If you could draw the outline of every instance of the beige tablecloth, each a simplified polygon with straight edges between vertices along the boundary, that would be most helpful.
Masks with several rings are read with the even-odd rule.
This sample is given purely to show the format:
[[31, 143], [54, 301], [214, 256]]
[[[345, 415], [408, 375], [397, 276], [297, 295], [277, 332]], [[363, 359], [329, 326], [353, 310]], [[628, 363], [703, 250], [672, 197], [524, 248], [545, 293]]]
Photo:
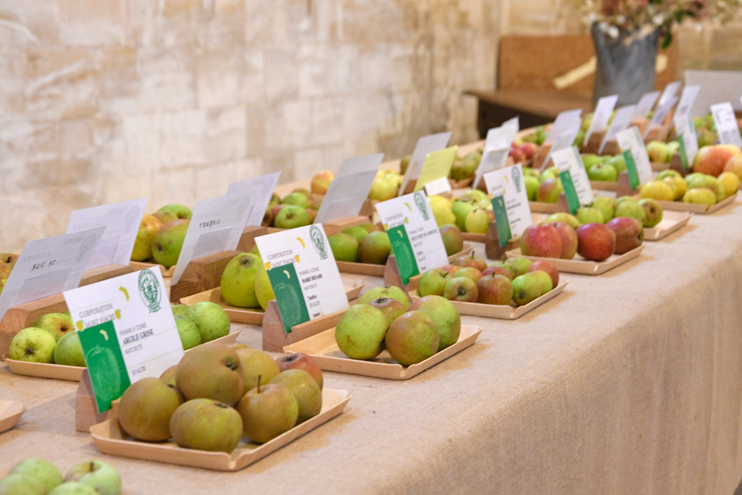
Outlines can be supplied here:
[[[398, 382], [326, 373], [326, 387], [351, 390], [353, 397], [344, 414], [254, 465], [236, 473], [221, 473], [100, 455], [87, 435], [74, 432], [75, 383], [14, 376], [0, 363], [0, 398], [21, 400], [29, 407], [17, 428], [0, 436], [0, 472], [22, 457], [42, 456], [65, 468], [92, 457], [104, 458], [120, 469], [128, 494], [335, 493], [464, 493], [479, 492], [509, 494], [731, 494], [742, 477], [742, 328], [742, 208], [737, 204], [715, 215], [692, 218], [687, 228], [659, 243], [648, 243], [641, 257], [600, 277], [563, 275], [571, 280], [564, 294], [515, 322], [466, 317], [464, 321], [485, 327], [477, 344], [410, 381]], [[239, 340], [259, 346], [260, 329], [247, 326]]]

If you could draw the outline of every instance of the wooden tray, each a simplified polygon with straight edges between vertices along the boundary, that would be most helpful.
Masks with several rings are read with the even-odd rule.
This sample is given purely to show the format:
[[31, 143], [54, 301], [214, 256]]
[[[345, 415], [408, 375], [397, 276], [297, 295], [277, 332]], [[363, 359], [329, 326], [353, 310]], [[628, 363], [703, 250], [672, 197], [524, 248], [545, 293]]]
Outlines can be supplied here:
[[[48, 363], [37, 363], [13, 360], [6, 357], [5, 361], [8, 365], [11, 372], [15, 374], [20, 375], [41, 378], [55, 379], [79, 382], [86, 367], [82, 366], [71, 366]], [[236, 330], [223, 337], [214, 340], [200, 345], [208, 345], [216, 343], [221, 344], [231, 344], [235, 342], [241, 331], [242, 330]], [[184, 351], [187, 353], [192, 349]]]
[[129, 265], [134, 271], [138, 271], [149, 268], [160, 268], [163, 278], [171, 278], [173, 275], [176, 268], [176, 264], [168, 269], [167, 269], [162, 265], [154, 263], [142, 262], [138, 262], [132, 261]]
[[473, 344], [481, 333], [482, 329], [475, 325], [462, 325], [459, 341], [422, 362], [406, 368], [393, 360], [387, 351], [383, 351], [375, 360], [355, 360], [349, 358], [339, 350], [334, 337], [334, 327], [316, 335], [284, 347], [284, 352], [291, 353], [306, 353], [312, 357], [322, 370], [353, 374], [372, 377], [397, 380], [407, 380], [430, 368]]
[[478, 242], [482, 243], [486, 242], [486, 238], [487, 234], [485, 233], [474, 233], [462, 232], [462, 237], [464, 241], [471, 242]]
[[577, 255], [571, 260], [525, 256], [521, 254], [520, 248], [506, 253], [506, 257], [510, 258], [515, 257], [525, 257], [534, 261], [542, 260], [547, 261], [554, 265], [560, 273], [564, 272], [588, 275], [600, 275], [639, 256], [644, 248], [644, 243], [640, 246], [622, 255], [613, 255], [603, 262], [588, 261]]
[[356, 262], [336, 261], [339, 272], [344, 273], [348, 273], [379, 277], [383, 277], [386, 265], [382, 265]]
[[[231, 322], [254, 325], [262, 325], [266, 312], [259, 308], [242, 308], [231, 306], [222, 298], [220, 286], [213, 289], [195, 294], [181, 299], [180, 303], [190, 306], [198, 302], [209, 301], [217, 304], [224, 308]], [[365, 286], [365, 283], [358, 283], [355, 285], [344, 284], [346, 292], [349, 301], [358, 297]]]
[[529, 201], [529, 205], [531, 212], [539, 213], [552, 214], [558, 212], [558, 203], [548, 203], [533, 201]]
[[612, 191], [617, 191], [618, 187], [618, 181], [597, 181], [589, 180], [592, 189]]
[[[702, 204], [685, 203], [681, 201], [658, 201], [665, 211], [688, 212], [700, 215], [706, 215], [711, 214], [734, 203], [738, 193], [735, 194], [718, 203], [709, 207]], [[636, 199], [640, 198], [637, 194]]]
[[663, 211], [663, 219], [659, 224], [652, 228], [644, 228], [644, 241], [658, 241], [679, 230], [689, 223], [692, 214], [687, 212]]
[[[454, 307], [458, 310], [461, 315], [465, 315], [510, 320], [515, 320], [562, 293], [569, 281], [560, 277], [559, 283], [557, 287], [527, 304], [522, 306], [502, 305], [494, 305], [478, 303], [451, 301]], [[418, 291], [414, 290], [408, 294], [415, 299], [420, 297]]]
[[116, 417], [89, 428], [94, 443], [101, 453], [125, 457], [220, 471], [236, 471], [241, 470], [337, 416], [344, 410], [352, 395], [345, 390], [324, 389], [322, 393], [323, 404], [320, 414], [296, 426], [285, 433], [262, 445], [242, 441], [231, 454], [220, 452], [210, 452], [180, 448], [172, 442], [162, 443], [150, 443], [133, 440], [121, 428]]
[[0, 400], [0, 433], [7, 431], [16, 426], [20, 418], [25, 411], [25, 407], [21, 402]]
[[653, 171], [659, 172], [670, 169], [670, 162], [651, 162], [651, 167]]

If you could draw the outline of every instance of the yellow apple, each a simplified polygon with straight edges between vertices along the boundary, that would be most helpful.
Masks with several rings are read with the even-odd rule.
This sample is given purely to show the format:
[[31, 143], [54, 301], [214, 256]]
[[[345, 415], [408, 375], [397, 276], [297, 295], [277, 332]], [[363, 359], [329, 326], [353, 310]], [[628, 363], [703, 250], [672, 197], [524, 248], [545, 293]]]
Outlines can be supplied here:
[[740, 182], [739, 178], [734, 173], [730, 172], [723, 172], [718, 178], [719, 183], [721, 183], [724, 187], [725, 194], [725, 198], [733, 195], [737, 192], [739, 188]]
[[131, 256], [131, 260], [136, 261], [144, 261], [152, 258], [151, 246], [155, 235], [162, 226], [162, 224], [155, 216], [148, 214], [144, 214], [143, 218], [140, 224], [134, 247]]
[[663, 181], [655, 181], [657, 180], [649, 182], [642, 187], [640, 193], [640, 197], [643, 199], [654, 199], [660, 201], [673, 201], [675, 197], [675, 190], [671, 185]]

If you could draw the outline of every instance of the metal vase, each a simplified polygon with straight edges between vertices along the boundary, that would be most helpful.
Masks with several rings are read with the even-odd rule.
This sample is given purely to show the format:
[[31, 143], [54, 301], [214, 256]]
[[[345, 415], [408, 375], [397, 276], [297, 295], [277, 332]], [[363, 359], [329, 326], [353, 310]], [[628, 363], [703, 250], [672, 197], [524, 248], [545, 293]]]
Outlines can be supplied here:
[[660, 33], [658, 29], [643, 36], [636, 36], [636, 32], [623, 32], [615, 39], [610, 37], [600, 29], [596, 22], [591, 28], [597, 59], [594, 88], [593, 100], [595, 104], [601, 97], [618, 94], [618, 106], [637, 103], [644, 94], [654, 90], [655, 82], [655, 69]]

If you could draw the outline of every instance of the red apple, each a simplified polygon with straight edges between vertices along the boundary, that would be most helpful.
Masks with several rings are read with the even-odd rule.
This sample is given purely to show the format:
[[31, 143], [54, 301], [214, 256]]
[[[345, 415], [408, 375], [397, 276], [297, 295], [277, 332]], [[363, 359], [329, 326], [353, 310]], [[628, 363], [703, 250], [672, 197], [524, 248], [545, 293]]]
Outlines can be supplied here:
[[478, 298], [478, 291], [476, 283], [472, 280], [465, 277], [458, 277], [450, 280], [446, 285], [444, 289], [444, 297], [452, 301], [467, 302], [477, 302]]
[[334, 174], [326, 170], [322, 170], [314, 175], [311, 181], [310, 186], [311, 192], [315, 194], [322, 195], [326, 195], [331, 183], [334, 179]]
[[581, 226], [577, 229], [576, 233], [578, 237], [578, 252], [583, 258], [593, 261], [603, 261], [609, 258], [613, 254], [616, 243], [616, 236], [612, 229], [603, 224], [595, 223], [588, 223]]
[[513, 291], [511, 280], [505, 276], [494, 274], [495, 275], [483, 277], [478, 281], [476, 285], [478, 292], [478, 302], [483, 304], [504, 305], [509, 305], [512, 299]]
[[470, 267], [464, 267], [459, 270], [454, 274], [454, 278], [459, 277], [465, 277], [470, 279], [476, 282], [482, 277], [482, 272], [476, 268]]
[[524, 155], [527, 160], [533, 159], [533, 158], [538, 151], [539, 147], [536, 143], [526, 142], [519, 146], [519, 149]]
[[511, 148], [509, 152], [509, 156], [512, 158], [515, 163], [520, 163], [526, 160], [526, 157], [523, 151], [518, 148]]
[[526, 273], [540, 270], [545, 272], [549, 275], [551, 279], [553, 284], [553, 288], [557, 287], [559, 280], [559, 273], [555, 266], [551, 263], [547, 261], [542, 260], [538, 260], [530, 265]]
[[643, 227], [636, 219], [628, 217], [618, 217], [613, 219], [606, 224], [615, 234], [616, 240], [614, 251], [617, 254], [623, 254], [632, 250], [638, 247], [643, 243], [644, 233]]
[[311, 357], [303, 353], [295, 353], [282, 356], [276, 360], [277, 363], [281, 372], [292, 369], [298, 369], [306, 371], [309, 375], [313, 377], [321, 389], [323, 386], [323, 377], [321, 369]]
[[693, 163], [693, 172], [701, 173], [717, 177], [724, 171], [724, 168], [731, 158], [738, 154], [733, 151], [728, 147], [721, 145], [703, 146], [696, 156]]
[[523, 255], [550, 258], [560, 258], [563, 250], [562, 237], [552, 224], [529, 226], [523, 234], [521, 241], [521, 250]]
[[461, 256], [455, 259], [454, 264], [455, 266], [464, 267], [471, 267], [475, 268], [481, 272], [487, 268], [487, 265], [485, 261], [481, 259], [476, 257], [473, 251], [470, 255]]
[[442, 267], [441, 268], [441, 269], [447, 272], [452, 277], [457, 272], [463, 268], [460, 266], [446, 265]]
[[482, 272], [483, 277], [490, 275], [500, 275], [505, 277], [512, 281], [515, 276], [513, 275], [512, 271], [504, 266], [490, 266]]
[[573, 259], [578, 247], [578, 239], [575, 230], [570, 225], [563, 222], [555, 222], [551, 224], [557, 231], [560, 235], [562, 240], [562, 248], [561, 259]]

